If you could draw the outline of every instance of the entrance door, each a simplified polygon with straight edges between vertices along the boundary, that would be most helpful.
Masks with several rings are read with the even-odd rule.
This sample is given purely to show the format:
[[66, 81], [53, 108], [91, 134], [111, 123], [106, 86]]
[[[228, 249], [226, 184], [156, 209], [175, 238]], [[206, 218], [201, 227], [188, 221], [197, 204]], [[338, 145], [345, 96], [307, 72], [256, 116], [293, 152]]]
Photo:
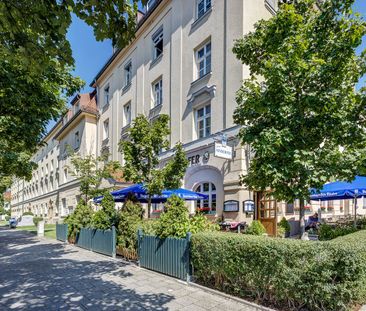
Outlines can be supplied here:
[[263, 225], [266, 229], [268, 235], [275, 236], [277, 229], [277, 203], [275, 199], [271, 196], [269, 192], [257, 192], [257, 218]]

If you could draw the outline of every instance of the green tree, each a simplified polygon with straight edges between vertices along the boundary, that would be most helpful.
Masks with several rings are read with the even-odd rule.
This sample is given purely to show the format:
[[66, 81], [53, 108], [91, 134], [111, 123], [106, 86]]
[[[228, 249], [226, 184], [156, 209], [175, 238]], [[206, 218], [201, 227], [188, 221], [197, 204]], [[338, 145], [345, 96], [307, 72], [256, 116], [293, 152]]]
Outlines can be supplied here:
[[119, 162], [115, 161], [111, 161], [107, 162], [108, 155], [105, 155], [98, 157], [92, 154], [82, 156], [78, 155], [80, 154], [74, 153], [69, 147], [68, 152], [70, 155], [70, 160], [71, 164], [70, 169], [71, 174], [79, 179], [80, 183], [80, 192], [86, 202], [91, 198], [100, 195], [104, 194], [106, 190], [100, 188], [103, 179], [111, 178], [113, 173], [114, 173], [121, 168]]
[[109, 193], [106, 193], [103, 198], [101, 202], [102, 209], [101, 209], [94, 213], [92, 220], [92, 227], [97, 229], [106, 230], [111, 229], [113, 225], [114, 226], [118, 227], [118, 217], [117, 212], [115, 208], [115, 204], [113, 196]]
[[72, 76], [74, 65], [71, 48], [66, 36], [74, 14], [93, 28], [97, 40], [112, 39], [112, 44], [122, 49], [134, 37], [136, 26], [136, 16], [139, 2], [145, 4], [146, 0], [140, 1], [113, 0], [107, 1], [83, 0], [46, 1], [42, 0], [14, 0], [10, 1], [0, 1], [0, 150], [0, 177], [5, 176], [31, 177], [31, 172], [35, 165], [31, 160], [31, 156], [36, 150], [46, 131], [46, 125], [49, 120], [58, 118], [63, 112], [69, 97], [80, 89], [83, 83], [80, 79]]
[[81, 228], [85, 228], [89, 227], [92, 222], [93, 212], [93, 211], [90, 206], [86, 204], [84, 200], [81, 199], [78, 203], [74, 212], [66, 217], [64, 221], [65, 224], [68, 224], [68, 236], [71, 240], [75, 239], [77, 234], [79, 233]]
[[160, 161], [159, 156], [162, 150], [169, 148], [168, 136], [170, 132], [168, 125], [170, 118], [166, 115], [160, 115], [154, 122], [150, 122], [144, 115], [139, 115], [134, 121], [132, 126], [129, 131], [129, 140], [124, 140], [120, 142], [120, 150], [124, 157], [125, 163], [123, 170], [125, 179], [137, 183], [143, 183], [146, 188], [148, 195], [148, 217], [150, 217], [151, 201], [151, 197], [156, 194], [160, 194], [164, 188], [170, 189], [179, 188], [188, 164], [182, 145], [178, 143], [175, 148], [175, 153], [172, 159], [166, 163], [164, 167], [159, 166]]
[[241, 177], [241, 181], [252, 189], [261, 191], [271, 189], [271, 193], [276, 199], [290, 201], [300, 198], [300, 221], [302, 233], [304, 229], [304, 200], [309, 198], [309, 188], [321, 188], [324, 183], [332, 179], [352, 180], [365, 163], [365, 89], [356, 90], [356, 84], [365, 72], [365, 51], [357, 55], [356, 50], [366, 32], [365, 22], [352, 11], [353, 0], [331, 0], [320, 2], [313, 0], [299, 0], [292, 3], [281, 5], [278, 13], [269, 20], [262, 20], [257, 23], [254, 30], [236, 42], [233, 51], [242, 62], [250, 68], [251, 76], [245, 80], [236, 97], [238, 106], [234, 115], [235, 123], [242, 126], [239, 136], [244, 144], [250, 144], [255, 153], [248, 172]]

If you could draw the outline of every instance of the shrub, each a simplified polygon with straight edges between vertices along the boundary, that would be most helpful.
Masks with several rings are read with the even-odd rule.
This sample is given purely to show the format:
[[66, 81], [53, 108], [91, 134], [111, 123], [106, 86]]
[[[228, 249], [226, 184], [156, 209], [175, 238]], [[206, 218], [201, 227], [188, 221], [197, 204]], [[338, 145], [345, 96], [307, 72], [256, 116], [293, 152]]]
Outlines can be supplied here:
[[266, 233], [266, 229], [265, 228], [261, 222], [257, 220], [254, 220], [249, 226], [245, 232], [245, 234], [254, 235], [262, 235]]
[[33, 222], [35, 226], [37, 226], [39, 222], [39, 221], [43, 221], [43, 217], [33, 217]]
[[92, 219], [93, 213], [91, 207], [86, 204], [84, 200], [80, 200], [74, 212], [66, 217], [63, 222], [68, 225], [68, 236], [71, 241], [75, 239], [77, 234], [79, 233], [81, 228], [85, 228], [90, 227]]
[[117, 230], [118, 231], [117, 240], [117, 244], [123, 248], [127, 248], [131, 250], [137, 250], [137, 229], [141, 226], [143, 213], [143, 209], [140, 203], [129, 200], [124, 203], [124, 204], [119, 214], [119, 222]]
[[102, 209], [101, 209], [95, 213], [94, 214], [92, 218], [92, 222], [91, 226], [96, 229], [105, 230], [111, 229], [113, 225], [114, 226], [118, 227], [118, 214], [115, 208], [115, 203], [113, 197], [110, 193], [106, 193], [104, 197], [101, 202]]
[[218, 226], [210, 223], [203, 215], [199, 213], [191, 218], [189, 217], [189, 213], [184, 201], [180, 198], [176, 196], [171, 196], [167, 201], [165, 206], [166, 212], [162, 213], [160, 217], [157, 221], [155, 230], [157, 235], [161, 238], [173, 237], [178, 238], [185, 238], [188, 232], [195, 233], [203, 231], [212, 230], [218, 229]]
[[318, 230], [319, 240], [325, 241], [323, 240], [331, 240], [337, 237], [346, 235], [357, 231], [359, 230], [352, 225], [353, 224], [331, 226], [327, 224], [321, 224]]
[[8, 221], [10, 220], [10, 216], [6, 215], [8, 216], [5, 216], [5, 220]]
[[329, 242], [317, 242], [286, 239], [277, 239], [228, 233], [199, 233], [192, 236], [192, 246], [191, 250], [193, 269], [199, 283], [245, 298], [253, 299], [258, 302], [276, 307], [282, 310], [298, 310], [302, 308], [308, 310], [338, 311], [349, 310], [354, 306], [366, 302], [366, 245], [359, 242], [366, 239], [366, 231], [361, 231]]
[[291, 227], [288, 221], [284, 216], [279, 223], [278, 226], [282, 228], [283, 228], [283, 229], [285, 233], [289, 233], [291, 231]]
[[26, 212], [25, 212], [21, 215], [24, 216], [33, 216], [34, 214], [32, 212], [28, 211]]

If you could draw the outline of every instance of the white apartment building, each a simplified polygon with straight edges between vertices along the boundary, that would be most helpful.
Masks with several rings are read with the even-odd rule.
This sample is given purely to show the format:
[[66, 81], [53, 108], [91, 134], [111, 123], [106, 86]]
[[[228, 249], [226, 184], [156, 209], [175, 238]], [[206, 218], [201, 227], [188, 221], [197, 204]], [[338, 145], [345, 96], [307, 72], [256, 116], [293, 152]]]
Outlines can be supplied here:
[[[208, 210], [214, 215], [234, 220], [249, 220], [253, 218], [252, 214], [243, 211], [245, 201], [253, 198], [253, 194], [239, 184], [239, 175], [244, 172], [248, 163], [245, 150], [236, 137], [239, 129], [233, 122], [233, 114], [236, 107], [235, 94], [241, 85], [241, 81], [249, 76], [248, 68], [242, 65], [232, 52], [234, 41], [250, 31], [258, 20], [270, 18], [274, 12], [273, 1], [261, 0], [155, 0], [148, 2], [147, 14], [141, 14], [135, 39], [124, 49], [116, 51], [99, 72], [91, 84], [97, 90], [100, 118], [98, 122], [97, 137], [98, 153], [107, 152], [111, 154], [111, 160], [124, 161], [118, 150], [119, 140], [127, 138], [127, 131], [134, 118], [139, 114], [145, 114], [151, 121], [160, 114], [170, 115], [170, 147], [182, 141], [190, 164], [184, 179], [184, 188], [209, 194], [209, 200], [202, 201], [191, 207], [192, 213], [196, 207]], [[233, 147], [233, 160], [215, 157], [215, 141], [221, 139], [223, 133], [228, 137], [228, 145]], [[162, 163], [173, 154], [169, 150], [161, 154]]]
[[33, 161], [38, 165], [37, 169], [33, 171], [31, 180], [27, 181], [20, 179], [15, 180], [11, 188], [12, 197], [11, 202], [11, 208], [12, 216], [18, 217], [28, 210], [38, 216], [42, 216], [50, 222], [56, 221], [63, 217], [68, 215], [75, 207], [79, 198], [79, 183], [69, 170], [70, 165], [66, 150], [68, 146], [81, 155], [92, 154], [96, 154], [96, 126], [98, 113], [96, 103], [96, 92], [88, 94], [82, 94], [78, 95], [72, 100], [70, 109], [54, 126], [43, 140], [43, 145], [33, 157]]

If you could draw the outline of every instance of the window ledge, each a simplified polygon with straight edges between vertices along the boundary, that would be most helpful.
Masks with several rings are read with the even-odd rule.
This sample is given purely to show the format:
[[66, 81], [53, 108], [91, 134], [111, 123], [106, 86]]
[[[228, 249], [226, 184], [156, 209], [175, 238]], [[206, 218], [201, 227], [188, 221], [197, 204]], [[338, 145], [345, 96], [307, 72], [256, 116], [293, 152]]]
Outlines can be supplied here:
[[102, 113], [104, 113], [107, 109], [108, 111], [109, 106], [109, 102], [108, 104], [105, 104], [102, 108]]
[[192, 82], [191, 81], [191, 85], [192, 87], [198, 84], [202, 81], [208, 79], [212, 76], [212, 71], [211, 71], [207, 73], [201, 77], [197, 79]]
[[125, 94], [131, 87], [131, 83], [132, 85], [131, 80], [129, 83], [125, 85], [122, 89], [122, 94], [121, 95]]
[[129, 124], [125, 125], [123, 128], [122, 126], [121, 133], [121, 137], [125, 136], [128, 132], [129, 128], [130, 130], [131, 124]]
[[156, 65], [160, 62], [163, 56], [163, 52], [162, 54], [157, 57], [158, 58], [153, 59], [150, 65], [150, 69]]
[[162, 105], [161, 103], [160, 105], [154, 106], [154, 107], [150, 109], [149, 114], [149, 119], [153, 119], [157, 117], [158, 116], [160, 111], [161, 111]]
[[193, 23], [191, 24], [191, 28], [193, 29], [197, 27], [202, 21], [203, 23], [203, 20], [208, 18], [212, 11], [212, 7], [214, 6], [211, 6], [203, 15], [195, 19]]

